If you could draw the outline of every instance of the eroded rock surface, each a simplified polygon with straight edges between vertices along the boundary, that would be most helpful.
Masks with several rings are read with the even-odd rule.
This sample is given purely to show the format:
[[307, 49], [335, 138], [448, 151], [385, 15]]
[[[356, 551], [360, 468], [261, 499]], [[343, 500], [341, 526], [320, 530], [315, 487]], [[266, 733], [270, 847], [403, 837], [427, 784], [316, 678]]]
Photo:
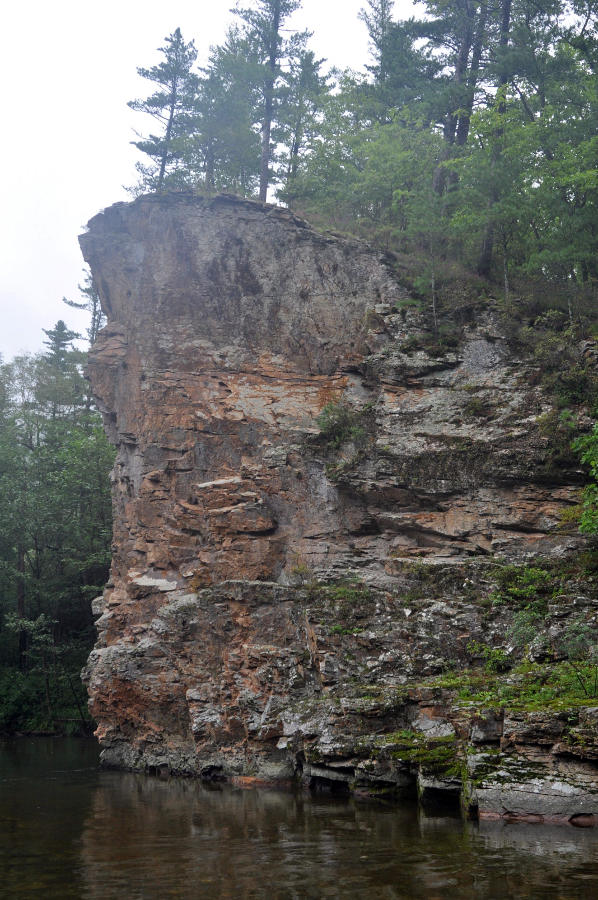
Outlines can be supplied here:
[[[579, 538], [561, 528], [563, 513], [575, 503], [580, 472], [553, 465], [549, 438], [537, 421], [551, 407], [536, 385], [533, 365], [514, 355], [490, 312], [464, 325], [461, 343], [451, 353], [409, 349], [409, 339], [421, 331], [424, 312], [405, 303], [409, 295], [386, 258], [359, 242], [319, 234], [286, 210], [228, 197], [205, 200], [189, 194], [172, 194], [113, 206], [94, 218], [80, 241], [109, 318], [89, 361], [91, 384], [118, 452], [114, 473], [114, 552], [111, 582], [97, 604], [99, 639], [88, 666], [89, 692], [106, 763], [133, 768], [163, 767], [186, 773], [309, 779], [313, 783], [389, 788], [460, 793], [465, 778], [470, 805], [498, 814], [518, 805], [500, 786], [515, 746], [541, 747], [520, 779], [523, 813], [559, 817], [596, 814], [595, 756], [567, 747], [567, 759], [583, 759], [570, 778], [552, 764], [563, 730], [540, 742], [520, 728], [490, 767], [483, 747], [501, 747], [507, 723], [457, 709], [451, 697], [421, 689], [421, 680], [466, 663], [472, 641], [489, 645], [506, 640], [508, 614], [499, 608], [491, 617], [479, 598], [492, 591], [491, 564], [567, 556], [579, 546]], [[346, 411], [345, 420], [322, 435], [317, 420], [323, 409]], [[544, 807], [533, 787], [543, 777], [555, 787]], [[413, 734], [428, 742], [424, 755]]]

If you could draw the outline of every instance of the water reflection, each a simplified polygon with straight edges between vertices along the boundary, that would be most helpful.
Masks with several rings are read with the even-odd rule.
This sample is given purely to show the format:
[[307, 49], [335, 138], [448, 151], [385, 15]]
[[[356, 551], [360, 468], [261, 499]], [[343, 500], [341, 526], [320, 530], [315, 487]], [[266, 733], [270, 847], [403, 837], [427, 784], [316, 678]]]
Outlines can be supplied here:
[[398, 806], [270, 790], [253, 790], [100, 771], [70, 753], [64, 759], [54, 751], [8, 753], [0, 747], [0, 897], [142, 898], [268, 898], [423, 898], [586, 898], [598, 894], [598, 873], [595, 865], [598, 831], [492, 822], [477, 824], [420, 812], [413, 806]]
[[425, 816], [414, 807], [397, 807], [265, 790], [253, 791], [227, 786], [211, 787], [192, 782], [169, 781], [106, 773], [101, 778], [83, 834], [83, 857], [88, 897], [130, 897], [314, 898], [329, 897], [359, 898], [534, 897], [587, 897], [588, 877], [598, 888], [598, 878], [592, 859], [598, 843], [595, 832], [541, 826], [465, 823], [460, 820]]
[[16, 740], [0, 741], [0, 898], [60, 897], [68, 900], [84, 896], [79, 878], [81, 833], [91, 805], [92, 794], [98, 778], [96, 742], [60, 739], [22, 738]]

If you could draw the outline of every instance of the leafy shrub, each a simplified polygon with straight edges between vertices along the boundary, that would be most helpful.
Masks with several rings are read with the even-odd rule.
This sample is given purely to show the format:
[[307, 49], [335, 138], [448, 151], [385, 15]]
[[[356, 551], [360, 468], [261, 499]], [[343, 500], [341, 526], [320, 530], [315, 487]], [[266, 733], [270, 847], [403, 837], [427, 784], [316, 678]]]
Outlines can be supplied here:
[[555, 644], [555, 649], [563, 654], [585, 696], [590, 697], [598, 697], [598, 649], [596, 641], [596, 631], [582, 617], [578, 617], [569, 623]]
[[545, 616], [536, 604], [531, 604], [517, 611], [513, 617], [513, 622], [511, 630], [511, 637], [516, 647], [523, 648], [530, 644], [537, 635], [543, 624]]
[[487, 673], [498, 673], [507, 671], [510, 667], [510, 662], [507, 653], [501, 648], [494, 648], [474, 640], [468, 642], [467, 649], [468, 653], [474, 657], [481, 657], [485, 660], [484, 668]]
[[493, 414], [495, 407], [489, 400], [478, 397], [472, 397], [464, 406], [464, 411], [466, 415], [478, 418], [488, 418]]
[[552, 573], [546, 569], [535, 566], [523, 566], [509, 565], [495, 569], [493, 573], [499, 588], [492, 596], [494, 604], [506, 603], [515, 604], [519, 606], [524, 606], [532, 602], [539, 602], [545, 609], [546, 603], [546, 597], [552, 588], [554, 577]]
[[456, 349], [459, 345], [461, 338], [461, 329], [453, 324], [441, 325], [436, 332], [423, 333], [412, 335], [400, 344], [400, 350], [405, 353], [410, 353], [419, 350], [421, 350], [434, 357], [444, 355], [451, 350]]
[[366, 404], [363, 408], [358, 410], [343, 402], [336, 403], [330, 402], [325, 405], [317, 419], [321, 435], [329, 446], [338, 450], [344, 443], [351, 441], [359, 447], [365, 443], [367, 437], [366, 420], [372, 409], [372, 404]]
[[577, 432], [577, 423], [570, 409], [566, 408], [561, 410], [555, 408], [540, 416], [536, 420], [540, 432], [549, 442], [547, 466], [551, 468], [566, 465], [573, 465], [577, 462], [572, 447], [572, 442]]
[[582, 497], [582, 511], [580, 519], [580, 532], [588, 534], [598, 534], [598, 424], [595, 424], [590, 434], [577, 438], [573, 443], [573, 448], [580, 456], [581, 460], [589, 469], [589, 473], [592, 480], [584, 489]]

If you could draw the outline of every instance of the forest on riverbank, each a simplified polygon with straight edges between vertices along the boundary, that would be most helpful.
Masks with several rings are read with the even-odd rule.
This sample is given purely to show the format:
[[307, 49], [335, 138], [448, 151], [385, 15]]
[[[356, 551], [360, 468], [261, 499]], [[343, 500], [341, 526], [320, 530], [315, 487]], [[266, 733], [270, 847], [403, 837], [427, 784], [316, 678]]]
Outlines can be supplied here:
[[[114, 456], [83, 375], [86, 353], [72, 347], [77, 336], [62, 320], [45, 332], [44, 350], [38, 354], [18, 356], [0, 368], [0, 732], [86, 731], [90, 724], [80, 672], [95, 638], [90, 601], [100, 592], [108, 576], [112, 524], [109, 475]], [[87, 338], [93, 342], [102, 323], [97, 294], [89, 279], [82, 288], [81, 304], [89, 309], [92, 316]]]

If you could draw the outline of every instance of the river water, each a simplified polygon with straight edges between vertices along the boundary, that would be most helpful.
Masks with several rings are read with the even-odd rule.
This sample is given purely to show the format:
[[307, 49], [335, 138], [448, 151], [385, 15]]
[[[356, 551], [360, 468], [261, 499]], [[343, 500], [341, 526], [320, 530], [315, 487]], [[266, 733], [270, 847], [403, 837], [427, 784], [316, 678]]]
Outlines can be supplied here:
[[410, 805], [399, 805], [268, 789], [249, 789], [99, 770], [96, 743], [74, 739], [23, 738], [0, 741], [0, 898], [112, 898], [122, 900], [181, 898], [212, 898], [284, 900], [288, 898], [389, 898], [439, 900], [449, 898], [598, 898], [598, 829], [498, 823], [475, 823], [427, 814]]

